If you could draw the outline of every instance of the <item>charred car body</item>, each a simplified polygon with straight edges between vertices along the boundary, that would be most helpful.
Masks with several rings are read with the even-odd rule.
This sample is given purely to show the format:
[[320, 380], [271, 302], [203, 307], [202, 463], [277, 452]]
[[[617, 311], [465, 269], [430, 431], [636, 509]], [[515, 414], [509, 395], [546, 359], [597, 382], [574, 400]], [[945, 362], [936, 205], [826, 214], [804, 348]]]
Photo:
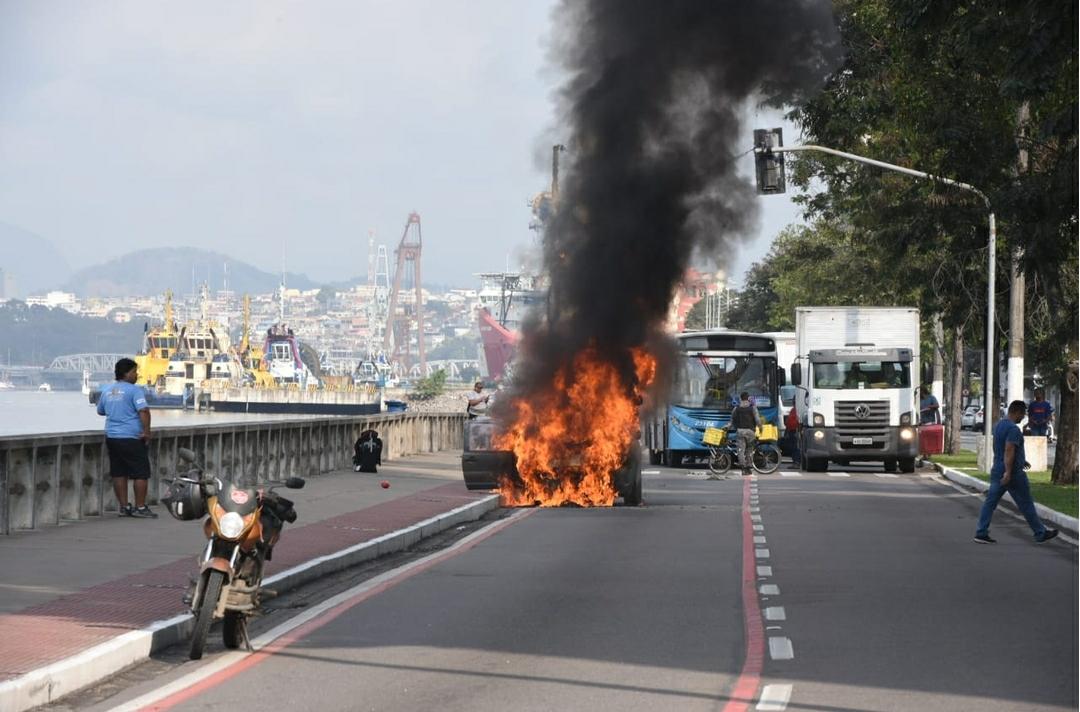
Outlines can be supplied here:
[[[495, 423], [491, 418], [481, 417], [465, 421], [462, 467], [466, 487], [470, 490], [498, 489], [503, 481], [520, 484], [521, 479], [516, 467], [516, 458], [512, 451], [494, 449]], [[642, 503], [642, 481], [640, 448], [638, 443], [634, 441], [622, 467], [612, 473], [612, 484], [617, 494], [622, 497], [625, 505], [636, 506]], [[573, 477], [573, 463], [570, 455], [571, 462], [567, 463], [568, 476]]]

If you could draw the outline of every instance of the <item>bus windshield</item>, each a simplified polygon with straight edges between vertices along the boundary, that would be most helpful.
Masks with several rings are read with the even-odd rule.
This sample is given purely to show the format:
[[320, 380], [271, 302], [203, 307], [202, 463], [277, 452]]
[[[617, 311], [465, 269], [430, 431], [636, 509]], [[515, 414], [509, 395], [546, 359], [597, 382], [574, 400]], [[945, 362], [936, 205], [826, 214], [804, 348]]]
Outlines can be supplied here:
[[729, 412], [738, 401], [740, 393], [747, 392], [758, 407], [771, 407], [775, 369], [775, 359], [753, 356], [720, 356], [695, 355], [683, 357], [680, 361], [674, 382], [671, 404], [691, 408], [710, 408]]
[[813, 364], [814, 387], [821, 389], [868, 389], [907, 388], [910, 383], [908, 362], [890, 361], [852, 361], [848, 362], [818, 362]]

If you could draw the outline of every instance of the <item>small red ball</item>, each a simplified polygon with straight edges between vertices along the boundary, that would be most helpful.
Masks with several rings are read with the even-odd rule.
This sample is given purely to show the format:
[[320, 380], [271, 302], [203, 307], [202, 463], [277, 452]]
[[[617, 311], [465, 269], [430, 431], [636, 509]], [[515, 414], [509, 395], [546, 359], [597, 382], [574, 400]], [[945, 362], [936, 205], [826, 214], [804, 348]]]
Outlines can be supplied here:
[[384, 480], [380, 482], [380, 486], [385, 489], [386, 489], [390, 487], [390, 483], [388, 481]]

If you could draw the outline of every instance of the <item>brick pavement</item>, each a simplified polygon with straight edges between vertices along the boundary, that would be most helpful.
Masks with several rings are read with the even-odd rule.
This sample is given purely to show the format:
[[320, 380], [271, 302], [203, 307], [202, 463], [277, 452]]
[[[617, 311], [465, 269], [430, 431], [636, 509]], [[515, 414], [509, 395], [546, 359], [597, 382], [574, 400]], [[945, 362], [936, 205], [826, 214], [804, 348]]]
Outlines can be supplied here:
[[[0, 615], [0, 683], [73, 655], [118, 636], [186, 612], [180, 598], [196, 568], [196, 558], [201, 552], [193, 551], [191, 555], [148, 570], [84, 589], [58, 599], [13, 613]], [[269, 575], [408, 526], [482, 498], [488, 493], [471, 493], [459, 482], [429, 488], [395, 500], [301, 526], [286, 527], [267, 569]]]

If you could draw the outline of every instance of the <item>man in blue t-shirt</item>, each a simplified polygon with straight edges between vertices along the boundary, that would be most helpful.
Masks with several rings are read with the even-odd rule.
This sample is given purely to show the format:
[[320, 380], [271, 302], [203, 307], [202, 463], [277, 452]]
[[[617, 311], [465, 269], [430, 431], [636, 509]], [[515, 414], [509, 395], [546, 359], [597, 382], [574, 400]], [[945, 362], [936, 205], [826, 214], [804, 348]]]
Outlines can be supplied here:
[[1027, 428], [1031, 435], [1042, 436], [1048, 435], [1048, 430], [1053, 418], [1053, 409], [1049, 402], [1045, 400], [1045, 392], [1041, 387], [1034, 390], [1034, 399], [1028, 406], [1027, 412], [1028, 420]]
[[919, 425], [934, 424], [939, 423], [939, 415], [940, 407], [938, 399], [933, 395], [930, 384], [924, 384], [921, 388], [922, 396], [920, 403], [920, 414]]
[[990, 484], [980, 515], [974, 540], [979, 543], [993, 544], [997, 542], [988, 535], [991, 518], [1002, 496], [1008, 492], [1032, 529], [1036, 542], [1048, 541], [1058, 535], [1058, 530], [1046, 528], [1038, 517], [1030, 492], [1030, 487], [1025, 470], [1027, 466], [1025, 459], [1024, 440], [1018, 424], [1025, 416], [1027, 407], [1023, 401], [1018, 400], [1010, 403], [1006, 417], [998, 422], [993, 429], [993, 463], [990, 473]]
[[[114, 370], [116, 382], [102, 389], [97, 406], [97, 414], [106, 416], [105, 432], [110, 464], [110, 473], [119, 507], [119, 515], [146, 518], [157, 518], [156, 514], [146, 504], [150, 468], [147, 444], [151, 436], [151, 417], [143, 388], [135, 385], [138, 375], [137, 365], [132, 359], [124, 358], [116, 362]], [[134, 508], [128, 501], [127, 479], [132, 479], [135, 500]]]

